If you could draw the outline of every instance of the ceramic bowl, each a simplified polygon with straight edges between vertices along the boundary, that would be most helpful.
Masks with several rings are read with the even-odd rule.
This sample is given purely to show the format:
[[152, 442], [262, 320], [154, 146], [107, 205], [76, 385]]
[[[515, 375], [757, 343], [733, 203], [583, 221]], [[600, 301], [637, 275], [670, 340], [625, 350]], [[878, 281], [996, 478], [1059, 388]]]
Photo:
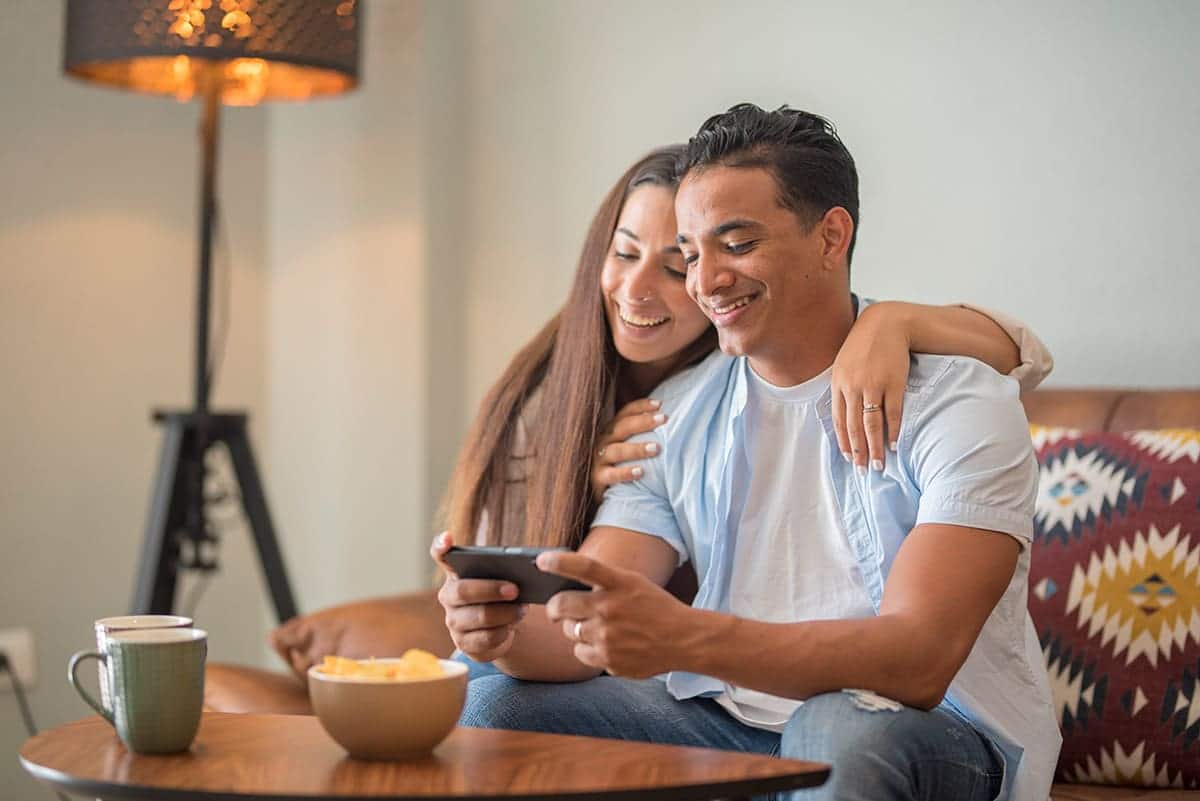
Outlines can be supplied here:
[[[453, 730], [461, 714], [466, 696], [468, 669], [462, 662], [439, 660], [445, 674], [439, 677], [389, 680], [324, 674], [315, 664], [307, 673], [309, 695], [314, 710], [325, 731], [353, 757], [368, 760], [395, 760], [425, 756]], [[377, 663], [399, 662], [399, 659], [375, 659]]]

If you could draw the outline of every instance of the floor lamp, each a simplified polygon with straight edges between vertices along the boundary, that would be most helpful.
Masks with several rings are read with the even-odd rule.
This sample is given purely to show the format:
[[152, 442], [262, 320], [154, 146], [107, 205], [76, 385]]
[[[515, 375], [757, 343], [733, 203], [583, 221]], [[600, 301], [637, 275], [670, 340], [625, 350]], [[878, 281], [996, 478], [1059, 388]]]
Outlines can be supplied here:
[[301, 100], [345, 92], [357, 86], [362, 9], [359, 0], [67, 0], [64, 64], [67, 74], [89, 82], [203, 103], [200, 128], [201, 176], [193, 409], [155, 411], [152, 418], [165, 429], [132, 602], [132, 614], [166, 614], [174, 610], [177, 577], [181, 569], [214, 570], [215, 561], [204, 555], [213, 538], [206, 525], [205, 453], [220, 443], [229, 450], [244, 507], [279, 621], [294, 617], [297, 610], [247, 434], [247, 415], [241, 412], [213, 413], [208, 406], [213, 369], [209, 354], [213, 234], [217, 217], [216, 170], [220, 105], [251, 105], [270, 100]]

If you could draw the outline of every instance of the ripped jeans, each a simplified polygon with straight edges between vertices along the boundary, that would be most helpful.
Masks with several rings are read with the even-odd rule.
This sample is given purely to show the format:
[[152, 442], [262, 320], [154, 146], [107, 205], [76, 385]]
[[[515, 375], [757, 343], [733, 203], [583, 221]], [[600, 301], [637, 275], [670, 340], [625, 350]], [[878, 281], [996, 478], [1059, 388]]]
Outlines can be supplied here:
[[679, 701], [669, 695], [663, 682], [653, 679], [639, 681], [603, 676], [581, 683], [556, 684], [519, 681], [481, 666], [473, 672], [461, 726], [529, 730], [732, 750], [823, 762], [833, 765], [829, 779], [823, 786], [784, 795], [797, 801], [915, 799], [969, 801], [991, 801], [1000, 792], [1004, 766], [990, 742], [947, 705], [925, 712], [854, 691], [833, 692], [810, 698], [792, 715], [782, 735], [741, 724], [710, 698]]

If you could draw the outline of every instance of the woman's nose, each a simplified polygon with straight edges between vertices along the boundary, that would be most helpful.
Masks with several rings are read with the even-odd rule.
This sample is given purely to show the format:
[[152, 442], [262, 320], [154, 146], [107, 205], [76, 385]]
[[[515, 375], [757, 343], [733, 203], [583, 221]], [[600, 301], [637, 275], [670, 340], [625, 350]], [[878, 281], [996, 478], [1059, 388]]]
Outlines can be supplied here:
[[630, 300], [649, 300], [657, 294], [657, 277], [654, 270], [652, 258], [644, 258], [634, 265], [627, 275], [625, 286], [626, 292]]

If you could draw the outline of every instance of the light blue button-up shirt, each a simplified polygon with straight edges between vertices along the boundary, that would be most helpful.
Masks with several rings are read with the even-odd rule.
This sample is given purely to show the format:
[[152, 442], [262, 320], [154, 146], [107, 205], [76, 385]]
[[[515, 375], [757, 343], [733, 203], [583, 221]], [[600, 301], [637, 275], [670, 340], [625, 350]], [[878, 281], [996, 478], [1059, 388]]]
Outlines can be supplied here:
[[[847, 537], [877, 614], [891, 564], [908, 533], [923, 523], [955, 524], [1010, 534], [1023, 548], [1013, 578], [947, 693], [947, 700], [992, 739], [1004, 756], [1006, 773], [1000, 799], [1043, 801], [1048, 797], [1061, 741], [1038, 640], [1027, 610], [1027, 585], [1037, 467], [1016, 381], [971, 358], [920, 355], [912, 361], [904, 403], [904, 416], [895, 454], [889, 455], [884, 472], [859, 472], [841, 457], [833, 429], [829, 391], [818, 402], [826, 440], [816, 445], [830, 449], [828, 480], [833, 486]], [[694, 566], [700, 584], [694, 607], [728, 612], [731, 581], [738, 568], [729, 520], [732, 465], [746, 435], [744, 415], [750, 367], [746, 359], [715, 353], [695, 367], [668, 380], [653, 393], [669, 418], [664, 425], [634, 439], [659, 443], [660, 455], [643, 463], [645, 472], [640, 481], [611, 485], [592, 525], [620, 527], [661, 537]], [[715, 678], [675, 671], [667, 676], [668, 690], [678, 699], [721, 693], [725, 685]], [[804, 558], [800, 553], [779, 557]]]

